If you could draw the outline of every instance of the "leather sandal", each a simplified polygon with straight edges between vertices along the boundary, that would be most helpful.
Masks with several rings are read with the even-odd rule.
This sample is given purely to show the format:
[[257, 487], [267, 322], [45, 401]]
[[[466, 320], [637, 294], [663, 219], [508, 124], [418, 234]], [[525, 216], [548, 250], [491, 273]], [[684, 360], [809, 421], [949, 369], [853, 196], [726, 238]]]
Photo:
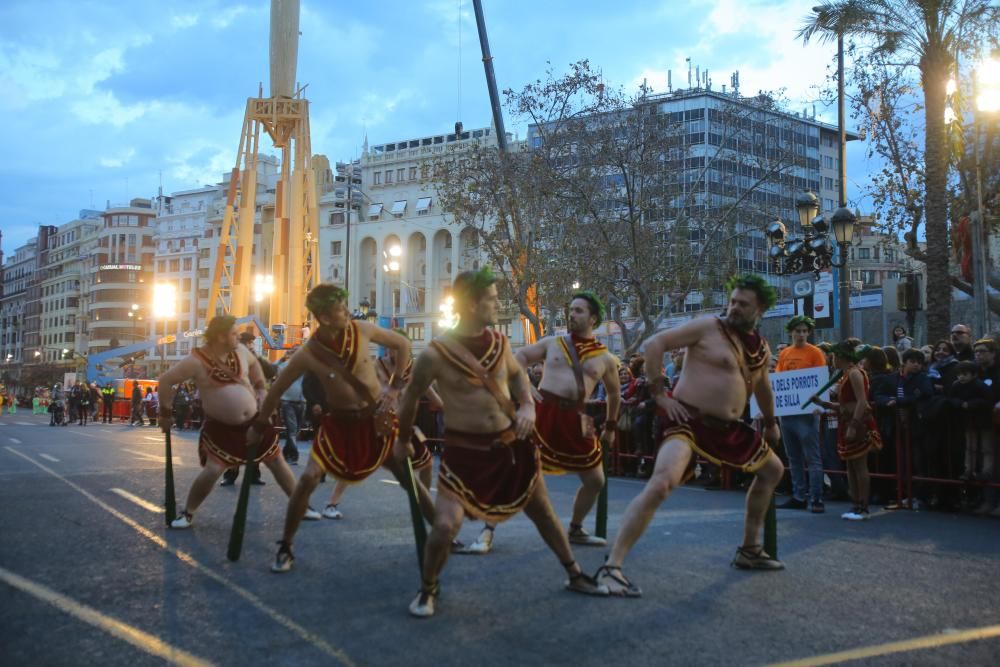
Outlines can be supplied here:
[[641, 589], [627, 578], [622, 572], [620, 566], [612, 566], [605, 564], [600, 567], [595, 574], [595, 579], [601, 584], [605, 585], [608, 589], [610, 595], [622, 597], [631, 597], [636, 598], [642, 595]]

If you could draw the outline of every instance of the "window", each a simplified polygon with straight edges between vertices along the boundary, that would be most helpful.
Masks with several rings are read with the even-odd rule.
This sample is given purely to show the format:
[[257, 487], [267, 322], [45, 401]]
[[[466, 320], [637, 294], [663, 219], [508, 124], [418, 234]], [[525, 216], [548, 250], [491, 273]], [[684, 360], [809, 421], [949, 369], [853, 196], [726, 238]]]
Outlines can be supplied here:
[[424, 323], [407, 323], [406, 330], [408, 337], [413, 341], [420, 341], [424, 340]]
[[396, 172], [396, 178], [397, 182], [403, 182], [405, 178], [405, 168], [399, 168]]
[[857, 254], [858, 259], [871, 259], [871, 252], [870, 248], [859, 248]]
[[417, 176], [418, 168], [415, 166], [409, 168], [409, 180], [417, 180]]
[[418, 216], [423, 215], [428, 215], [430, 210], [432, 198], [428, 197], [423, 198], [419, 198], [416, 203], [416, 212]]
[[373, 184], [376, 185], [380, 185], [382, 182], [382, 176], [381, 172], [374, 172], [373, 177]]
[[169, 261], [169, 270], [172, 272], [180, 272], [180, 259], [173, 259]]
[[823, 167], [826, 169], [833, 169], [834, 165], [833, 156], [823, 155]]
[[448, 249], [452, 248], [452, 236], [453, 235], [449, 234], [445, 236], [445, 243], [443, 248]]
[[188, 271], [192, 270], [192, 259], [190, 258], [184, 258], [183, 261], [183, 269], [184, 271]]
[[338, 256], [342, 255], [342, 241], [332, 241], [331, 244], [331, 256]]
[[834, 189], [834, 180], [830, 177], [824, 177], [823, 180], [824, 188], [830, 190]]
[[392, 215], [397, 218], [401, 218], [405, 212], [407, 205], [407, 200], [401, 200], [399, 201], [395, 201], [391, 210]]
[[368, 218], [373, 221], [378, 220], [381, 214], [383, 207], [382, 203], [371, 204], [368, 210]]
[[390, 170], [386, 170], [385, 173], [385, 183], [390, 185], [393, 181], [393, 172]]
[[341, 225], [345, 223], [345, 212], [334, 212], [330, 213], [329, 220], [329, 225]]

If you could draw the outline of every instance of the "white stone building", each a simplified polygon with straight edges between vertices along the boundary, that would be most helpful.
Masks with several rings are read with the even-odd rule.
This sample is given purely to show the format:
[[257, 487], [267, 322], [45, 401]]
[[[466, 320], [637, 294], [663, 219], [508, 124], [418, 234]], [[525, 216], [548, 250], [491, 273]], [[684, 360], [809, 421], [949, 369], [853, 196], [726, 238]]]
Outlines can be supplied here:
[[[431, 162], [451, 151], [462, 151], [477, 142], [496, 143], [492, 128], [479, 128], [456, 134], [426, 136], [365, 147], [360, 160], [362, 185], [358, 186], [364, 194], [360, 208], [351, 218], [349, 243], [344, 208], [336, 207], [337, 202], [346, 202], [347, 185], [341, 184], [320, 199], [320, 246], [324, 259], [323, 280], [344, 285], [347, 268], [346, 255], [350, 251], [350, 266], [347, 286], [352, 312], [364, 300], [379, 313], [381, 324], [387, 325], [394, 319], [405, 326], [416, 350], [420, 350], [438, 333], [441, 303], [449, 295], [453, 278], [460, 271], [478, 269], [483, 261], [474, 230], [456, 225], [436, 201], [434, 184], [431, 180]], [[499, 327], [516, 345], [524, 340], [517, 314], [504, 316]], [[398, 270], [386, 270], [391, 249], [399, 247]]]

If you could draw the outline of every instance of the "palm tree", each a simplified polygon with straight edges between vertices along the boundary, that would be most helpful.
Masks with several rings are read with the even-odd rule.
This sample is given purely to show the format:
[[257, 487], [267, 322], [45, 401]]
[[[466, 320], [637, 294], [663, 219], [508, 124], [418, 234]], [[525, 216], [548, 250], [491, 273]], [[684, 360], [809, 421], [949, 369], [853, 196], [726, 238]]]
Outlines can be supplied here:
[[957, 52], [970, 46], [972, 35], [982, 35], [984, 31], [995, 31], [1000, 12], [991, 0], [839, 0], [814, 7], [797, 35], [807, 42], [816, 35], [824, 40], [835, 39], [840, 34], [871, 44], [875, 51], [887, 55], [900, 67], [918, 69], [924, 97], [924, 192], [922, 212], [926, 238], [926, 252], [919, 251], [915, 234], [908, 235], [909, 254], [926, 263], [928, 288], [927, 298], [928, 340], [946, 339], [950, 325], [951, 289], [941, 289], [949, 283], [949, 260], [947, 190], [949, 159], [946, 126], [944, 119], [947, 80], [954, 74]]

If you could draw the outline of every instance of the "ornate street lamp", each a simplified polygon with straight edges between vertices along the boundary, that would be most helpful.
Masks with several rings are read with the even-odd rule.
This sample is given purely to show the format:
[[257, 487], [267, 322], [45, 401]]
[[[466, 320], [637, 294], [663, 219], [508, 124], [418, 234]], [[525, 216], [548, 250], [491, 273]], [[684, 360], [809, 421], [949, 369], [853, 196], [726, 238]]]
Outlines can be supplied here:
[[833, 265], [840, 269], [841, 280], [840, 291], [840, 335], [842, 340], [846, 339], [851, 336], [850, 319], [850, 273], [847, 267], [848, 257], [848, 247], [853, 241], [854, 230], [857, 219], [853, 212], [845, 207], [840, 207], [833, 214], [831, 218], [831, 226], [840, 251], [840, 261]]
[[800, 223], [803, 229], [808, 232], [812, 224], [813, 219], [819, 214], [820, 208], [819, 200], [816, 194], [808, 190], [800, 194], [796, 201], [796, 209], [798, 213]]

